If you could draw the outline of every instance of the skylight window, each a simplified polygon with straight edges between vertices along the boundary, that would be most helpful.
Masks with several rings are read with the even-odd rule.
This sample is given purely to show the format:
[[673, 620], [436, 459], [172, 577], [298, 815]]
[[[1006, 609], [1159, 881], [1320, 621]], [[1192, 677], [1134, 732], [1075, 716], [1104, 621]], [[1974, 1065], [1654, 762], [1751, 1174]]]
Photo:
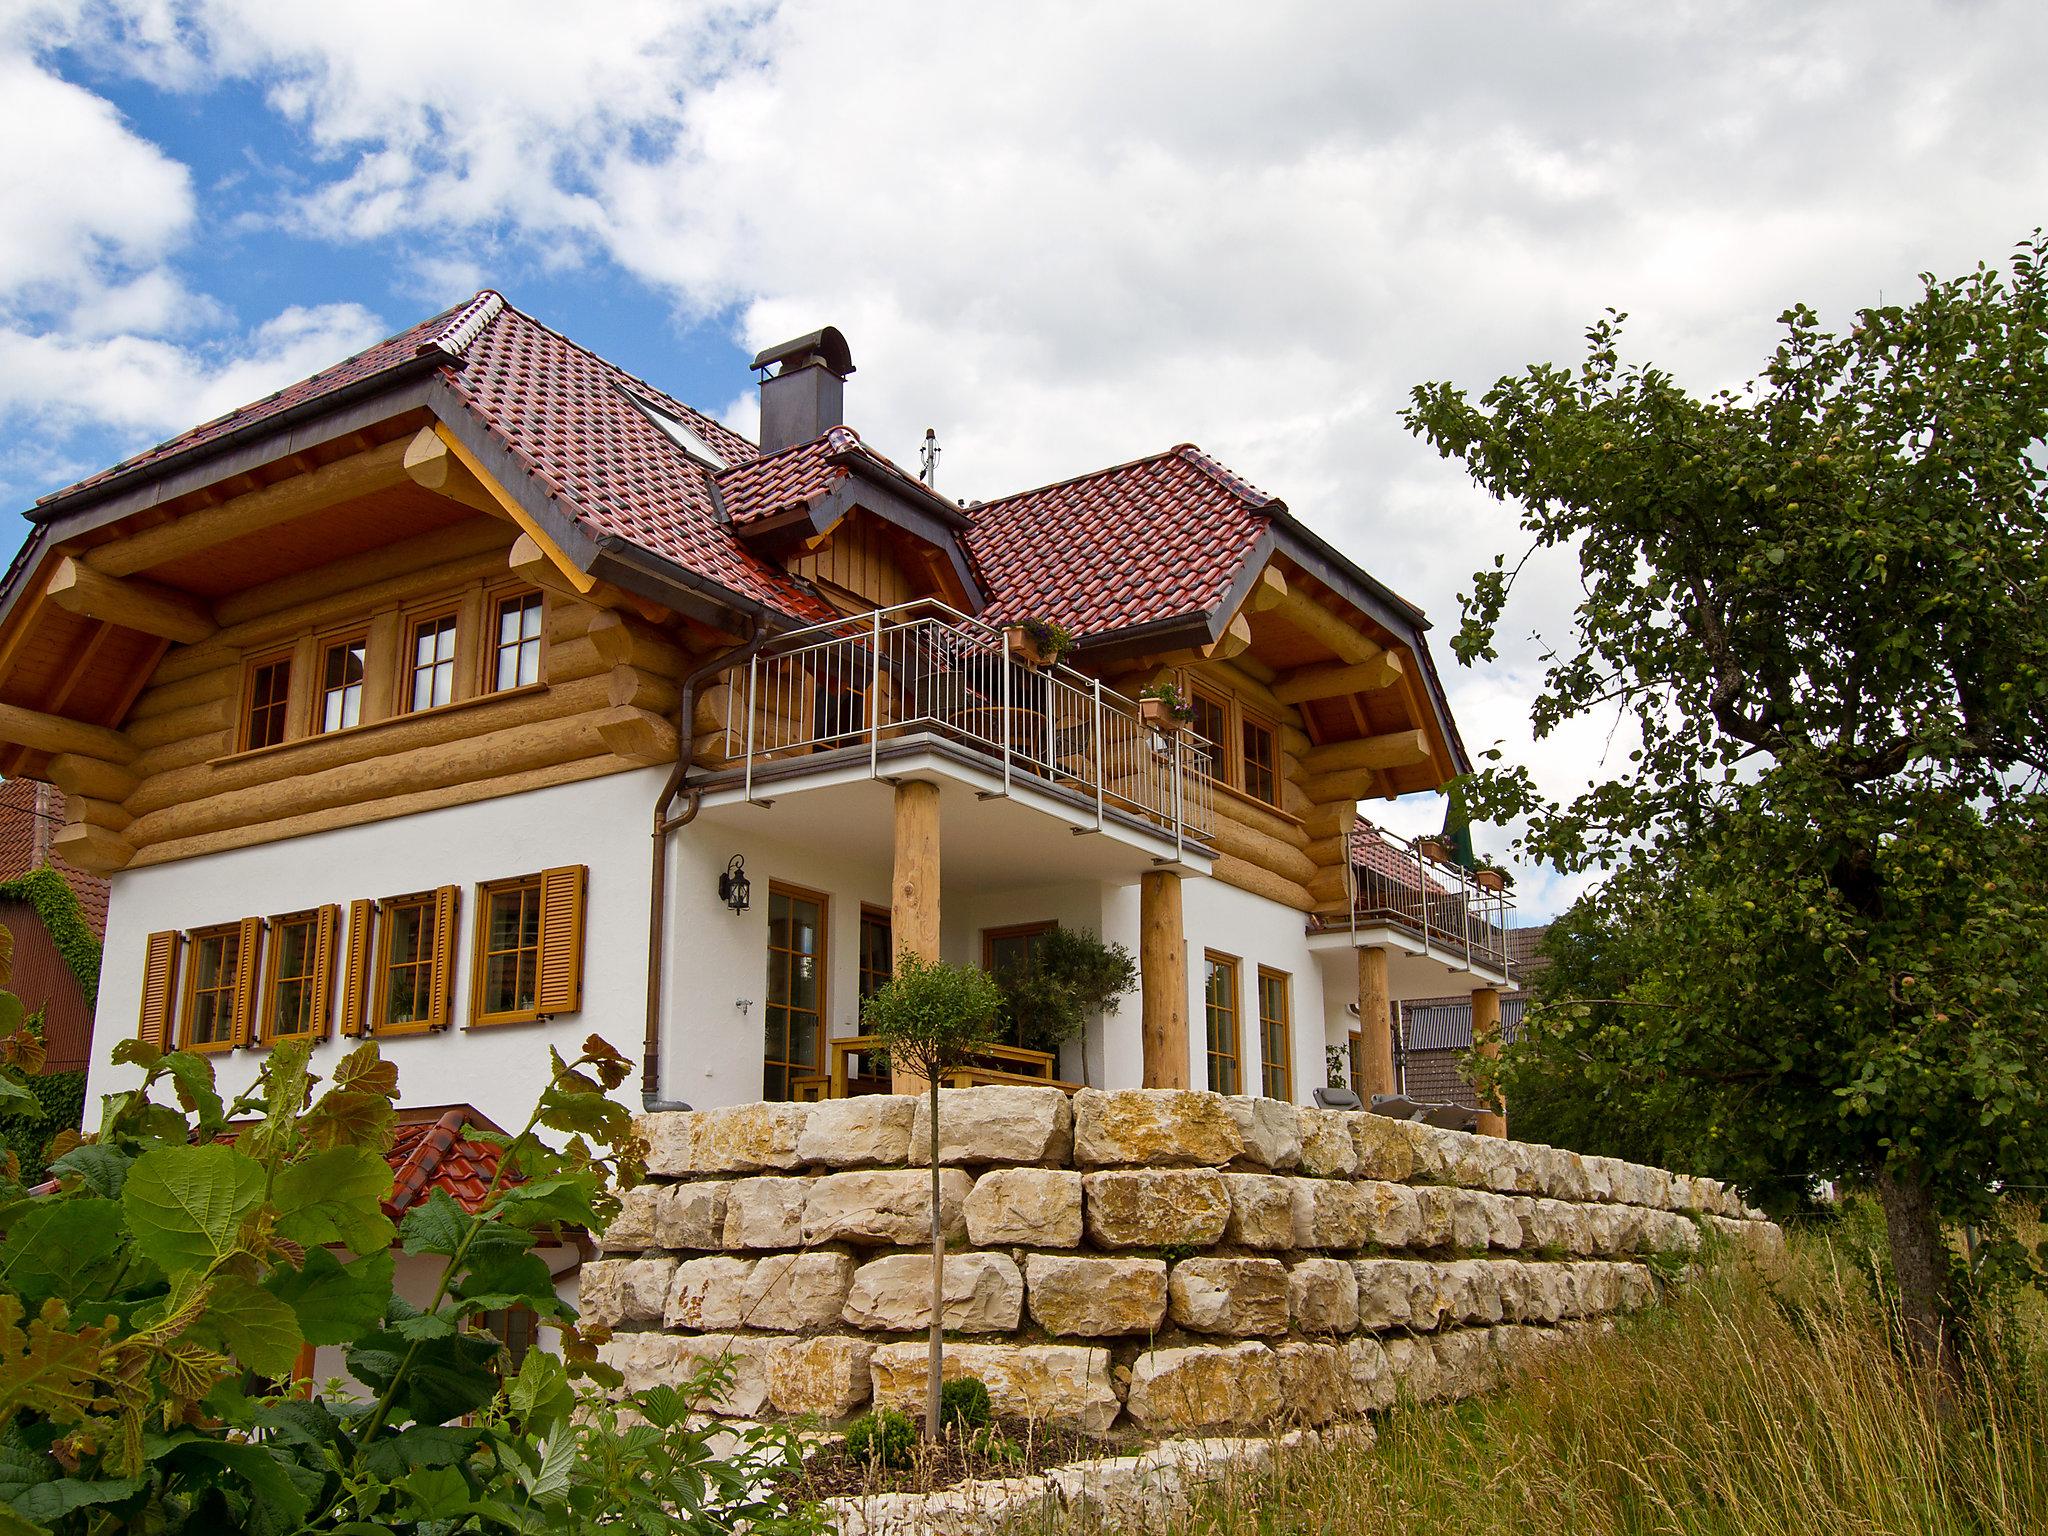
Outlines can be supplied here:
[[633, 396], [634, 404], [687, 454], [717, 470], [730, 468], [728, 459], [711, 446], [701, 435], [682, 419], [642, 397]]

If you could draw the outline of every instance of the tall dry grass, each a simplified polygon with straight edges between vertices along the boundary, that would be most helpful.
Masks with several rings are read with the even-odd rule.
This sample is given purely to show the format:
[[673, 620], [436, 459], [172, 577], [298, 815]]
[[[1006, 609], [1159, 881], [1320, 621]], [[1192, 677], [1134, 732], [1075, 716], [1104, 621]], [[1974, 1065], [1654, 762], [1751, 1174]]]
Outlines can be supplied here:
[[1771, 1288], [1735, 1259], [1723, 1260], [1668, 1305], [1552, 1356], [1498, 1395], [1455, 1406], [1402, 1410], [1383, 1419], [1375, 1448], [1301, 1453], [1231, 1485], [1175, 1525], [1186, 1536], [1503, 1532], [1700, 1536], [1997, 1533], [2048, 1532], [2048, 1342], [2034, 1317], [2009, 1323], [1972, 1366], [1964, 1391], [1946, 1389], [1904, 1362], [1867, 1258], [1851, 1239], [1796, 1238], [1790, 1277]]

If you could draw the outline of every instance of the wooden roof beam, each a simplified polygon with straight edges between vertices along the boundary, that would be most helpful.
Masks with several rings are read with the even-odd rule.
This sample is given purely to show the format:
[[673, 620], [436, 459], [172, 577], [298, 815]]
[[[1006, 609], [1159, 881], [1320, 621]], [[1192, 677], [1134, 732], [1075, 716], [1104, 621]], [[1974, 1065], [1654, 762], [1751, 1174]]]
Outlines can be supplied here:
[[15, 745], [40, 753], [68, 753], [118, 764], [132, 763], [138, 753], [134, 745], [121, 733], [99, 726], [14, 705], [0, 703], [0, 743]]
[[1403, 675], [1404, 667], [1397, 653], [1384, 652], [1363, 663], [1313, 666], [1299, 669], [1277, 680], [1272, 688], [1275, 696], [1284, 703], [1297, 704], [1308, 701], [1377, 691], [1392, 685]]
[[155, 583], [112, 576], [69, 556], [61, 559], [47, 590], [49, 600], [67, 611], [163, 639], [189, 645], [201, 643], [219, 629], [209, 605], [198, 598]]
[[1429, 762], [1433, 753], [1426, 733], [1417, 729], [1334, 743], [1311, 749], [1303, 755], [1303, 767], [1311, 776], [1303, 787], [1312, 802], [1365, 798], [1375, 793], [1376, 775], [1385, 770]]
[[1275, 600], [1268, 611], [1274, 617], [1288, 623], [1328, 649], [1344, 664], [1353, 665], [1369, 662], [1384, 652], [1382, 647], [1298, 588], [1291, 588]]

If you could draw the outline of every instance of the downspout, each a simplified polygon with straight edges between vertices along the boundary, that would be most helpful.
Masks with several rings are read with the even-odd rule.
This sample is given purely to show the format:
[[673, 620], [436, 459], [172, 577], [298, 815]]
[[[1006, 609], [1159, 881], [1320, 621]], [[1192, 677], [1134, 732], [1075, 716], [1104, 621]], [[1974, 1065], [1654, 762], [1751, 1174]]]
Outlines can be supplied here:
[[660, 1037], [665, 952], [667, 864], [666, 853], [670, 833], [694, 820], [700, 807], [702, 791], [694, 787], [684, 793], [684, 805], [679, 815], [668, 814], [682, 787], [694, 754], [694, 717], [697, 689], [706, 679], [752, 657], [770, 637], [771, 630], [758, 616], [749, 620], [744, 639], [737, 645], [715, 654], [684, 678], [677, 708], [678, 747], [676, 760], [653, 810], [648, 976], [643, 1063], [643, 1107], [650, 1111], [690, 1108], [688, 1104], [661, 1098]]

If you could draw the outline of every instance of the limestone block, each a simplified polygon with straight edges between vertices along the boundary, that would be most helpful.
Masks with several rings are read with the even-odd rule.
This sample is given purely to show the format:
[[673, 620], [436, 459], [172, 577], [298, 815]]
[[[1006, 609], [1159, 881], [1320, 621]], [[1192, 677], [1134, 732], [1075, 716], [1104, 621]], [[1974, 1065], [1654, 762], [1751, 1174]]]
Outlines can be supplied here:
[[903, 1167], [908, 1154], [915, 1105], [909, 1097], [890, 1094], [870, 1094], [812, 1104], [796, 1143], [799, 1163], [840, 1168], [879, 1165]]
[[1494, 1284], [1495, 1297], [1500, 1310], [1500, 1320], [1507, 1324], [1520, 1321], [1524, 1310], [1530, 1303], [1530, 1292], [1535, 1282], [1531, 1279], [1528, 1266], [1515, 1259], [1493, 1259], [1488, 1264]]
[[1232, 1095], [1223, 1099], [1224, 1106], [1238, 1126], [1244, 1145], [1243, 1159], [1266, 1169], [1285, 1170], [1294, 1168], [1300, 1162], [1302, 1143], [1296, 1106], [1269, 1097]]
[[[1431, 1339], [1424, 1337], [1395, 1337], [1384, 1341], [1381, 1368], [1385, 1374], [1384, 1383], [1361, 1379], [1361, 1372], [1368, 1359], [1360, 1352], [1376, 1341], [1355, 1338], [1348, 1346], [1354, 1391], [1354, 1411], [1362, 1407], [1389, 1407], [1402, 1398], [1422, 1405], [1443, 1400], [1445, 1383]], [[1368, 1402], [1375, 1395], [1381, 1400]]]
[[1433, 1336], [1430, 1341], [1435, 1352], [1439, 1375], [1439, 1391], [1446, 1400], [1457, 1400], [1484, 1393], [1498, 1382], [1501, 1364], [1493, 1348], [1489, 1328], [1468, 1328], [1454, 1330]]
[[1361, 1335], [1336, 1346], [1343, 1377], [1345, 1412], [1353, 1417], [1390, 1408], [1397, 1402], [1399, 1385], [1390, 1361], [1388, 1349], [1380, 1340]]
[[1503, 1310], [1497, 1263], [1486, 1260], [1461, 1260], [1442, 1267], [1448, 1294], [1448, 1321], [1453, 1323], [1488, 1324], [1502, 1321]]
[[1481, 1193], [1457, 1188], [1427, 1187], [1411, 1191], [1417, 1203], [1418, 1223], [1415, 1246], [1430, 1248], [1452, 1248], [1465, 1252], [1485, 1251], [1489, 1246], [1492, 1228]]
[[1422, 1165], [1436, 1161], [1425, 1154], [1432, 1146], [1426, 1127], [1364, 1111], [1343, 1112], [1354, 1145], [1358, 1176], [1400, 1182], [1432, 1175], [1435, 1170]]
[[1294, 1179], [1272, 1174], [1224, 1173], [1231, 1208], [1225, 1232], [1227, 1242], [1255, 1249], [1290, 1249], [1295, 1246], [1294, 1215]]
[[664, 1187], [652, 1184], [642, 1184], [622, 1193], [620, 1211], [600, 1236], [605, 1252], [633, 1252], [657, 1246], [655, 1239], [655, 1212]]
[[601, 1260], [589, 1262], [582, 1267], [579, 1278], [578, 1309], [583, 1323], [614, 1328], [635, 1323], [660, 1323], [676, 1263], [672, 1258], [650, 1258]]
[[1775, 1223], [1713, 1216], [1708, 1218], [1715, 1230], [1768, 1281], [1781, 1280], [1787, 1272], [1789, 1261], [1783, 1231]]
[[832, 1249], [770, 1255], [758, 1260], [718, 1255], [677, 1264], [663, 1320], [668, 1327], [712, 1331], [740, 1328], [802, 1331], [836, 1324], [851, 1284], [854, 1265], [850, 1256]]
[[1516, 1251], [1523, 1245], [1523, 1231], [1518, 1210], [1519, 1198], [1488, 1192], [1474, 1194], [1487, 1226], [1487, 1247], [1504, 1252]]
[[1645, 1212], [1639, 1250], [1653, 1253], [1691, 1255], [1698, 1252], [1702, 1241], [1701, 1231], [1696, 1219], [1676, 1213], [1651, 1210]]
[[1188, 1244], [1207, 1246], [1220, 1241], [1231, 1213], [1229, 1190], [1223, 1175], [1207, 1168], [1191, 1169], [1139, 1169], [1088, 1173], [1084, 1178], [1086, 1228], [1093, 1241], [1104, 1247], [1160, 1246]]
[[868, 1341], [841, 1336], [775, 1339], [766, 1353], [765, 1374], [769, 1398], [775, 1410], [787, 1414], [813, 1414], [828, 1420], [842, 1418], [867, 1404], [871, 1390], [870, 1362], [875, 1346]]
[[1581, 1163], [1587, 1182], [1586, 1199], [1592, 1202], [1606, 1202], [1615, 1199], [1613, 1170], [1617, 1165], [1613, 1159], [1597, 1156], [1582, 1156]]
[[1293, 1423], [1320, 1426], [1345, 1415], [1351, 1395], [1346, 1356], [1339, 1345], [1295, 1341], [1281, 1344], [1275, 1350], [1278, 1359], [1283, 1405], [1282, 1417]]
[[1589, 1182], [1584, 1160], [1581, 1154], [1565, 1149], [1552, 1149], [1552, 1158], [1545, 1195], [1561, 1201], [1584, 1202], [1591, 1198]]
[[1070, 1171], [1030, 1168], [994, 1169], [979, 1176], [965, 1201], [964, 1214], [969, 1242], [982, 1247], [1014, 1245], [1056, 1248], [1079, 1247], [1083, 1236], [1083, 1175]]
[[1656, 1291], [1655, 1282], [1650, 1272], [1637, 1264], [1616, 1265], [1619, 1309], [1635, 1310], [1648, 1305], [1655, 1300]]
[[1574, 1230], [1573, 1207], [1563, 1201], [1547, 1198], [1537, 1198], [1525, 1202], [1521, 1214], [1525, 1248], [1553, 1252], [1570, 1252]]
[[1263, 1258], [1190, 1258], [1173, 1265], [1168, 1282], [1171, 1316], [1176, 1323], [1195, 1332], [1241, 1336], [1280, 1334], [1288, 1329], [1290, 1293], [1288, 1271], [1278, 1260]]
[[1348, 1334], [1357, 1328], [1359, 1320], [1358, 1282], [1351, 1264], [1331, 1258], [1307, 1258], [1296, 1263], [1289, 1273], [1290, 1313], [1294, 1329], [1305, 1334]]
[[1364, 1241], [1389, 1249], [1415, 1247], [1423, 1226], [1417, 1191], [1401, 1184], [1383, 1181], [1360, 1181], [1352, 1186], [1358, 1193], [1359, 1206], [1364, 1222]]
[[795, 1103], [758, 1102], [706, 1110], [656, 1113], [637, 1117], [636, 1128], [650, 1145], [649, 1172], [669, 1176], [793, 1169], [802, 1163], [797, 1147], [810, 1105]]
[[1296, 1248], [1337, 1250], [1358, 1248], [1366, 1242], [1368, 1219], [1360, 1185], [1345, 1181], [1298, 1178], [1293, 1181], [1293, 1223]]
[[599, 1349], [600, 1359], [622, 1371], [625, 1391], [637, 1392], [661, 1385], [687, 1387], [703, 1367], [723, 1360], [731, 1369], [733, 1379], [722, 1394], [700, 1400], [702, 1410], [724, 1417], [752, 1418], [758, 1416], [768, 1404], [766, 1365], [769, 1350], [781, 1341], [720, 1335], [681, 1335], [661, 1333], [618, 1334]]
[[1074, 1162], [1081, 1167], [1132, 1165], [1144, 1167], [1220, 1166], [1245, 1154], [1243, 1135], [1221, 1096], [1188, 1090], [1148, 1089], [1110, 1091], [1083, 1089], [1074, 1095]]
[[[942, 1164], [1033, 1164], [1065, 1162], [1072, 1145], [1073, 1114], [1068, 1094], [1061, 1088], [1018, 1085], [993, 1085], [940, 1091], [940, 1160]], [[922, 1094], [915, 1101], [908, 1150], [909, 1161], [915, 1166], [929, 1166], [929, 1102]]]
[[1047, 1332], [1055, 1336], [1104, 1337], [1155, 1333], [1165, 1318], [1168, 1302], [1167, 1265], [1161, 1260], [1070, 1255], [1031, 1254], [1024, 1263], [1031, 1318]]
[[[1106, 1432], [1121, 1408], [1111, 1377], [1109, 1350], [1099, 1346], [1065, 1345], [958, 1344], [946, 1348], [943, 1369], [945, 1380], [972, 1375], [986, 1384], [997, 1415], [1068, 1424], [1092, 1435]], [[872, 1394], [877, 1407], [921, 1408], [926, 1393], [927, 1347], [922, 1341], [878, 1345], [871, 1359]]]
[[728, 1187], [722, 1245], [728, 1249], [779, 1249], [795, 1247], [804, 1242], [803, 1219], [811, 1181], [802, 1178], [770, 1176], [735, 1180]]
[[[1015, 1262], [1004, 1254], [967, 1252], [947, 1256], [943, 1274], [944, 1297], [941, 1326], [951, 1333], [994, 1333], [1014, 1331], [1022, 1316], [1024, 1280]], [[929, 1254], [898, 1254], [878, 1259], [858, 1267], [844, 1301], [843, 1320], [857, 1328], [887, 1332], [929, 1328], [931, 1307], [931, 1259]]]
[[653, 1224], [657, 1247], [685, 1250], [717, 1250], [723, 1248], [726, 1207], [732, 1183], [724, 1181], [680, 1183], [660, 1190]]
[[1434, 1276], [1438, 1266], [1414, 1261], [1387, 1259], [1358, 1259], [1351, 1264], [1357, 1287], [1358, 1327], [1370, 1331], [1412, 1327], [1425, 1330], [1436, 1326], [1439, 1313], [1437, 1299], [1439, 1292]]
[[665, 1309], [664, 1323], [669, 1327], [703, 1331], [738, 1328], [744, 1324], [748, 1302], [747, 1286], [756, 1261], [737, 1257], [715, 1256], [680, 1262], [672, 1277], [672, 1290]]
[[1089, 1530], [1162, 1530], [1186, 1504], [1180, 1467], [1150, 1455], [1093, 1458], [1049, 1469], [1047, 1473], [1069, 1521]]
[[1305, 1174], [1318, 1177], [1352, 1177], [1358, 1170], [1358, 1159], [1347, 1112], [1308, 1106], [1297, 1110], [1300, 1141], [1300, 1169]]
[[[864, 1243], [908, 1246], [930, 1241], [930, 1175], [927, 1169], [848, 1171], [812, 1180], [803, 1214], [802, 1241], [807, 1244], [843, 1240]], [[963, 1170], [947, 1169], [940, 1173], [940, 1219], [942, 1236], [950, 1240], [964, 1235], [963, 1205], [973, 1180]]]
[[1261, 1427], [1277, 1417], [1282, 1407], [1278, 1357], [1263, 1343], [1248, 1341], [1226, 1346], [1202, 1346], [1148, 1350], [1140, 1354], [1132, 1366], [1128, 1407], [1134, 1420], [1147, 1428], [1178, 1431]]

